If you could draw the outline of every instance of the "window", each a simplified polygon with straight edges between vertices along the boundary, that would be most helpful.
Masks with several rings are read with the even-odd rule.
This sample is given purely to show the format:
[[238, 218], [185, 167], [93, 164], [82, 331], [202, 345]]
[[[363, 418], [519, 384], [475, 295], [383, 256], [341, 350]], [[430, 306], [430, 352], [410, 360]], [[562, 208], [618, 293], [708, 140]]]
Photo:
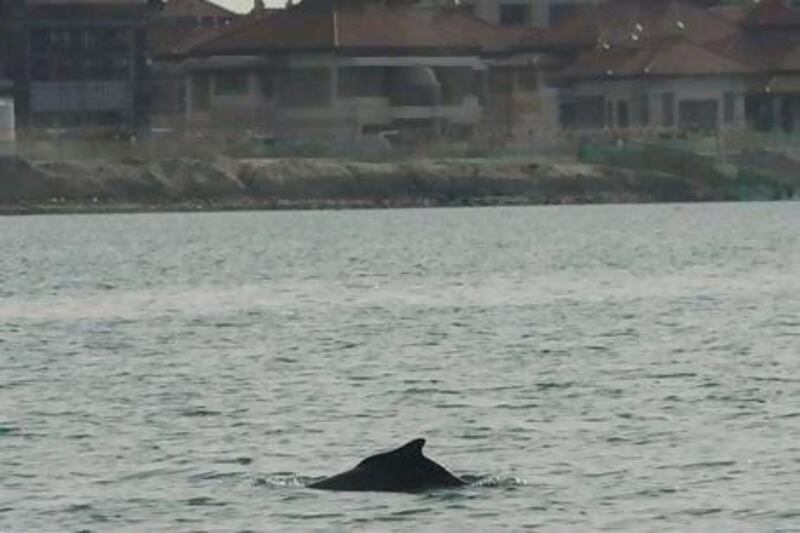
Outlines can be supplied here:
[[499, 7], [499, 24], [502, 26], [523, 26], [530, 25], [531, 21], [531, 10], [530, 5], [522, 3], [513, 3], [511, 4], [501, 4]]
[[442, 94], [442, 103], [445, 105], [461, 105], [465, 97], [473, 96], [473, 73], [471, 68], [457, 67], [437, 67], [435, 70], [436, 77], [440, 83]]
[[216, 75], [215, 80], [214, 94], [220, 96], [229, 96], [242, 95], [248, 93], [248, 77], [246, 72], [224, 72]]
[[191, 88], [192, 92], [192, 111], [208, 111], [210, 108], [210, 75], [203, 73], [197, 74], [192, 78], [192, 84]]
[[262, 72], [259, 76], [259, 80], [262, 98], [269, 100], [275, 98], [275, 78], [272, 72]]
[[378, 97], [387, 95], [387, 80], [386, 69], [379, 67], [345, 67], [338, 70], [338, 92], [341, 97]]
[[572, 101], [561, 105], [559, 111], [559, 118], [561, 126], [567, 129], [596, 129], [601, 128], [605, 125], [606, 115], [606, 107], [604, 97], [599, 95], [593, 96], [578, 96]]
[[662, 93], [662, 125], [665, 127], [674, 127], [675, 123], [675, 98], [674, 93]]
[[726, 92], [723, 97], [724, 101], [724, 105], [723, 107], [724, 111], [723, 116], [724, 123], [729, 124], [735, 122], [735, 110], [736, 98], [734, 93], [730, 92]]
[[318, 107], [330, 105], [330, 70], [319, 66], [318, 68], [301, 68], [286, 70], [278, 87], [281, 103], [291, 107]]
[[514, 80], [513, 77], [513, 72], [505, 69], [501, 70], [497, 69], [490, 69], [488, 75], [488, 87], [490, 94], [497, 95], [510, 95], [513, 91]]
[[644, 127], [649, 125], [650, 121], [650, 102], [649, 95], [645, 94], [639, 95], [639, 124]]
[[35, 81], [49, 81], [53, 78], [52, 67], [52, 63], [46, 58], [40, 58], [35, 59], [32, 64], [31, 73], [32, 79]]
[[679, 118], [681, 127], [692, 130], [700, 130], [709, 131], [717, 129], [718, 100], [713, 99], [707, 100], [688, 100], [679, 102]]
[[617, 126], [620, 128], [625, 128], [629, 127], [630, 123], [629, 116], [629, 109], [628, 102], [624, 101], [618, 101], [617, 104]]
[[577, 13], [578, 9], [581, 6], [574, 4], [551, 4], [549, 7], [549, 27], [555, 27], [560, 25]]
[[533, 67], [526, 67], [517, 72], [517, 88], [522, 91], [531, 92], [535, 92], [539, 90], [539, 72]]
[[483, 70], [477, 70], [473, 72], [473, 92], [478, 98], [479, 103], [482, 105], [486, 105], [487, 93], [487, 82], [488, 80], [487, 71]]
[[201, 26], [204, 28], [213, 28], [215, 25], [215, 18], [211, 16], [203, 16], [201, 19]]

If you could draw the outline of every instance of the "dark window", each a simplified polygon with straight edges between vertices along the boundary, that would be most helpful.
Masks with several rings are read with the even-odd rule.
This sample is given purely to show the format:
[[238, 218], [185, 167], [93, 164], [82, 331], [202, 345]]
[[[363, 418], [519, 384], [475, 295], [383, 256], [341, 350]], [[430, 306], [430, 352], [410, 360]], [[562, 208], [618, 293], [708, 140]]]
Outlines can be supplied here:
[[598, 129], [604, 127], [606, 116], [606, 108], [603, 96], [582, 96], [576, 98], [573, 102], [562, 104], [560, 108], [560, 122], [562, 126], [567, 129]]
[[530, 92], [536, 92], [539, 88], [539, 73], [534, 67], [528, 67], [521, 70], [517, 73], [517, 86], [520, 90]]
[[681, 127], [692, 130], [710, 131], [717, 129], [718, 104], [718, 100], [713, 99], [709, 100], [688, 100], [679, 102], [679, 119]]
[[726, 92], [724, 95], [724, 121], [727, 125], [735, 121], [735, 105], [736, 101], [735, 94], [731, 92]]
[[549, 20], [548, 22], [550, 27], [555, 27], [560, 25], [570, 18], [574, 14], [578, 11], [579, 5], [571, 4], [555, 4], [551, 3], [549, 9]]
[[300, 68], [287, 70], [279, 85], [280, 103], [293, 107], [313, 107], [328, 106], [330, 102], [330, 73], [328, 68]]
[[639, 98], [639, 122], [640, 126], [648, 126], [650, 122], [650, 100], [648, 94], [642, 94]]
[[248, 80], [247, 73], [243, 72], [227, 72], [217, 74], [215, 78], [215, 86], [214, 91], [215, 95], [225, 96], [230, 95], [242, 95], [248, 93]]
[[774, 115], [772, 99], [772, 95], [760, 94], [747, 95], [745, 99], [745, 112], [747, 119], [749, 125], [758, 131], [771, 131], [774, 126]]
[[473, 93], [478, 96], [478, 100], [481, 105], [485, 105], [486, 101], [487, 83], [487, 72], [484, 70], [475, 70], [473, 76]]
[[205, 16], [201, 18], [201, 26], [205, 28], [211, 28], [215, 26], [215, 18], [211, 16]]
[[439, 67], [435, 69], [436, 77], [440, 83], [442, 94], [442, 103], [446, 105], [459, 105], [463, 102], [464, 98], [473, 95], [473, 73], [471, 68], [457, 67]]
[[531, 24], [531, 10], [530, 5], [521, 3], [519, 4], [501, 4], [499, 7], [499, 22], [501, 26], [523, 26]]
[[791, 97], [785, 94], [780, 100], [779, 110], [782, 130], [786, 133], [790, 133], [794, 131], [795, 127], [795, 103]]
[[31, 76], [34, 81], [51, 81], [53, 76], [52, 67], [52, 63], [46, 58], [37, 58], [32, 62]]
[[275, 78], [272, 72], [264, 72], [259, 75], [259, 80], [262, 97], [265, 99], [273, 99], [275, 96]]
[[196, 74], [192, 79], [192, 107], [194, 111], [208, 111], [210, 108], [210, 76], [206, 74]]
[[629, 109], [628, 102], [624, 101], [619, 101], [617, 104], [617, 126], [620, 128], [625, 128], [629, 127], [630, 122], [629, 117]]
[[665, 127], [674, 127], [675, 123], [675, 98], [674, 93], [662, 93], [662, 125]]
[[338, 92], [340, 96], [347, 97], [375, 97], [386, 96], [387, 92], [387, 78], [386, 69], [379, 67], [345, 67], [338, 70]]
[[491, 69], [488, 76], [488, 86], [490, 94], [497, 95], [510, 95], [513, 90], [514, 81], [512, 72], [504, 69], [503, 70]]

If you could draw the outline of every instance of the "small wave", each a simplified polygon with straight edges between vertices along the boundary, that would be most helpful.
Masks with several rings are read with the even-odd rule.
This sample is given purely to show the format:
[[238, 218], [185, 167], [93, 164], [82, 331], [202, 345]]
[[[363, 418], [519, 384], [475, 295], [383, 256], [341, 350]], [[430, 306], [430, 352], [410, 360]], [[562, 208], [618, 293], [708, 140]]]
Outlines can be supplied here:
[[202, 481], [222, 479], [239, 477], [244, 474], [241, 472], [205, 472], [197, 474], [191, 476], [190, 479], [194, 481]]
[[220, 464], [228, 464], [249, 465], [253, 463], [253, 459], [249, 457], [241, 456], [243, 457], [226, 458], [220, 459], [215, 461], [215, 463]]
[[64, 512], [69, 513], [83, 513], [93, 511], [93, 506], [90, 504], [69, 504], [64, 510]]
[[[254, 481], [254, 485], [263, 487], [274, 488], [303, 488], [312, 483], [325, 478], [318, 476], [314, 477], [310, 476], [304, 476], [293, 473], [275, 473], [256, 477]], [[510, 488], [527, 486], [527, 482], [519, 477], [511, 476], [471, 475], [466, 475], [461, 477], [467, 484], [467, 488]]]
[[653, 379], [685, 379], [697, 377], [698, 375], [697, 373], [687, 372], [676, 372], [672, 373], [651, 374], [646, 376], [646, 378]]
[[222, 415], [222, 412], [203, 408], [196, 408], [184, 410], [180, 412], [180, 416], [187, 417], [197, 417], [218, 416]]
[[469, 487], [490, 488], [511, 488], [527, 486], [527, 482], [521, 478], [514, 476], [473, 476], [467, 475], [462, 478], [467, 482]]
[[715, 461], [706, 461], [675, 465], [665, 465], [657, 467], [659, 470], [676, 468], [682, 470], [690, 470], [708, 468], [720, 468], [733, 466], [738, 463], [734, 460], [719, 460]]
[[226, 506], [228, 503], [216, 500], [210, 497], [202, 496], [200, 497], [196, 497], [185, 500], [185, 503], [190, 506]]
[[557, 382], [541, 382], [535, 384], [536, 388], [541, 391], [555, 389], [568, 389], [576, 384], [573, 382], [565, 382], [561, 383]]
[[323, 479], [323, 477], [314, 477], [302, 476], [291, 473], [279, 473], [256, 477], [254, 481], [255, 486], [262, 486], [270, 488], [302, 488], [315, 481]]
[[684, 511], [684, 513], [693, 517], [701, 517], [714, 514], [720, 514], [725, 510], [716, 506], [711, 508], [705, 508], [691, 509]]

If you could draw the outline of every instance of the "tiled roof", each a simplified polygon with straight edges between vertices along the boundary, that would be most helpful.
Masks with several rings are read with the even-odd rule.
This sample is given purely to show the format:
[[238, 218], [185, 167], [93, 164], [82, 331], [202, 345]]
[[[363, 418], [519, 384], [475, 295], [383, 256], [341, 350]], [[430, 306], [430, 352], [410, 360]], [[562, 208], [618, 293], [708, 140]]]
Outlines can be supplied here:
[[788, 55], [800, 45], [800, 32], [788, 32], [776, 30], [771, 30], [767, 32], [754, 32], [744, 29], [739, 34], [714, 44], [715, 48], [726, 54], [748, 62], [762, 70], [777, 70], [787, 59]]
[[181, 56], [194, 46], [216, 37], [229, 28], [224, 27], [216, 28], [194, 28], [186, 30], [182, 29], [177, 30], [167, 26], [151, 26], [148, 30], [148, 37], [151, 55], [157, 58]]
[[760, 2], [751, 10], [743, 21], [746, 25], [754, 27], [800, 27], [800, 10], [792, 7], [787, 4], [786, 0], [760, 0]]
[[272, 51], [333, 50], [352, 50], [473, 49], [478, 50], [489, 43], [501, 43], [505, 37], [510, 41], [516, 37], [473, 18], [470, 14], [453, 12], [426, 13], [418, 8], [406, 5], [383, 5], [364, 2], [359, 4], [297, 6], [263, 17], [250, 20], [192, 48], [191, 53], [196, 55], [246, 53], [260, 53]]
[[695, 43], [683, 37], [673, 37], [639, 47], [611, 47], [607, 49], [602, 47], [582, 54], [577, 61], [559, 73], [559, 79], [566, 81], [574, 79], [597, 78], [619, 78], [649, 76], [685, 76], [739, 74], [750, 74], [756, 72], [755, 68], [747, 63], [726, 55], [707, 45]]
[[787, 72], [800, 72], [800, 42], [790, 48], [784, 55], [780, 64], [776, 70]]
[[494, 25], [472, 14], [459, 9], [439, 9], [433, 11], [433, 23], [445, 27], [448, 31], [461, 34], [467, 41], [480, 43], [480, 45], [488, 49], [498, 49], [515, 45], [524, 35], [540, 31], [534, 28], [516, 27], [507, 27]]
[[638, 45], [666, 37], [683, 36], [700, 43], [718, 40], [738, 32], [736, 24], [714, 12], [685, 0], [608, 0], [598, 4], [587, 5], [577, 10], [576, 14], [554, 29], [528, 37], [524, 44], [557, 47], [585, 47], [600, 43], [615, 45]]
[[712, 13], [734, 23], [739, 23], [743, 21], [747, 15], [748, 11], [748, 8], [744, 6], [734, 5], [720, 5], [710, 7], [711, 14]]

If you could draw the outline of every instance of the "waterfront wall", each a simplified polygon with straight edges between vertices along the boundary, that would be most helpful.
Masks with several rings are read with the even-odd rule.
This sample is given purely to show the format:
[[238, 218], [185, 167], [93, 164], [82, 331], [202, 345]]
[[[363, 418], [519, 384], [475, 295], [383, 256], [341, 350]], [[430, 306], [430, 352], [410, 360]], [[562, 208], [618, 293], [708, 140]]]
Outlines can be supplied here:
[[[319, 208], [589, 203], [717, 201], [739, 200], [735, 179], [726, 180], [718, 175], [693, 177], [663, 172], [570, 162], [528, 159], [454, 159], [375, 162], [309, 158], [265, 159], [196, 158], [61, 160], [31, 160], [16, 156], [0, 157], [0, 210], [5, 213], [161, 209]], [[783, 189], [767, 192], [773, 198], [793, 196], [793, 190]]]

